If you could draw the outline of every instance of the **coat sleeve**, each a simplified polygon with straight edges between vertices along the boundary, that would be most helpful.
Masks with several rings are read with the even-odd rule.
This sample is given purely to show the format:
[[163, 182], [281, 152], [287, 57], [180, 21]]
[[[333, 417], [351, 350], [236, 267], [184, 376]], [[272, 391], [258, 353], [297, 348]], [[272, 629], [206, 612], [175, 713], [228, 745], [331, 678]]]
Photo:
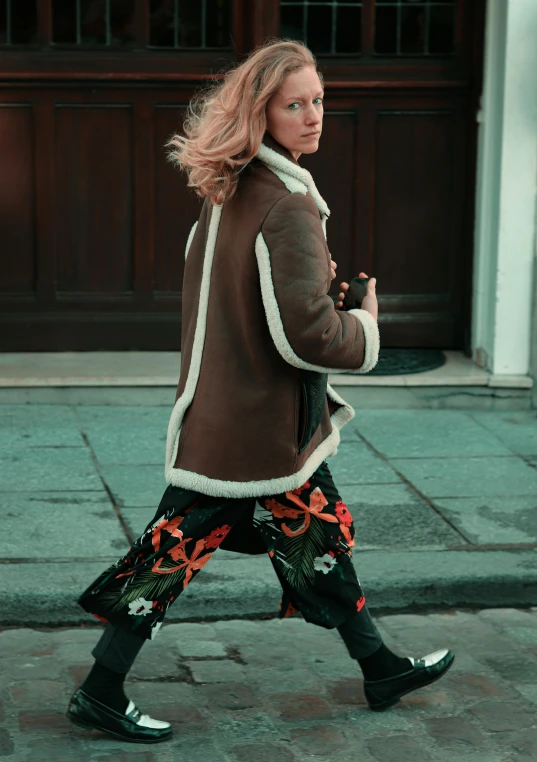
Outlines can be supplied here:
[[256, 241], [256, 254], [259, 268], [262, 297], [270, 332], [278, 351], [287, 362], [298, 368], [327, 373], [340, 373], [351, 370], [361, 373], [369, 372], [377, 364], [380, 345], [378, 326], [373, 316], [365, 310], [355, 309], [347, 312], [336, 310], [333, 300], [327, 293], [330, 281], [330, 258], [317, 208], [311, 198], [298, 193], [291, 193], [279, 200], [268, 213]]

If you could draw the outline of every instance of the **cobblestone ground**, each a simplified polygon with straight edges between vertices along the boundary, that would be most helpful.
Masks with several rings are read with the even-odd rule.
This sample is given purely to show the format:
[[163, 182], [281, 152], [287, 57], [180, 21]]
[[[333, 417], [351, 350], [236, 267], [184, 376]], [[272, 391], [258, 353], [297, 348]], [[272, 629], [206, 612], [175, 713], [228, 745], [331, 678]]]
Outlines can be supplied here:
[[259, 621], [222, 621], [209, 624], [165, 624], [156, 640], [145, 645], [126, 683], [127, 693], [144, 712], [171, 722], [176, 733], [171, 741], [154, 746], [125, 744], [98, 733], [74, 728], [64, 716], [69, 696], [85, 676], [93, 660], [89, 652], [100, 635], [97, 627], [49, 630], [7, 629], [0, 631], [0, 758], [20, 762], [176, 762], [303, 762], [310, 759], [337, 762], [420, 762], [431, 761], [468, 762], [533, 761], [537, 760], [537, 610], [498, 609], [475, 612], [453, 611], [424, 615], [395, 615], [374, 617], [388, 646], [401, 655], [423, 655], [445, 646], [456, 652], [455, 664], [442, 680], [402, 699], [398, 705], [383, 713], [370, 712], [365, 703], [359, 666], [349, 658], [337, 634], [308, 624], [300, 619]]

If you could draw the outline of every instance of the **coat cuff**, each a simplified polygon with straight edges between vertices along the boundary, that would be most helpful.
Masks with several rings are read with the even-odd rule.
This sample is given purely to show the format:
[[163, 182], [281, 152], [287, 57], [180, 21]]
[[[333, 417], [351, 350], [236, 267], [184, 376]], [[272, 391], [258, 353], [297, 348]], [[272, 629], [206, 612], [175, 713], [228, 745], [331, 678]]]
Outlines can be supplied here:
[[348, 314], [352, 314], [361, 324], [363, 328], [365, 340], [365, 353], [363, 365], [358, 369], [351, 371], [358, 373], [363, 374], [368, 372], [374, 368], [378, 361], [380, 346], [380, 337], [377, 320], [366, 310], [362, 309], [353, 309], [348, 311]]

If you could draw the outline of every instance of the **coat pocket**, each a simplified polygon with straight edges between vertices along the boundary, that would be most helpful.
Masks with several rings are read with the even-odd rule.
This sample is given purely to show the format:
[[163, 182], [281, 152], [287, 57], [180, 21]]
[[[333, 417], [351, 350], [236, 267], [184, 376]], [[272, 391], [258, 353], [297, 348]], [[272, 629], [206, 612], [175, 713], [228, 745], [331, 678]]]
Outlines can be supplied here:
[[299, 453], [302, 453], [307, 447], [321, 422], [323, 416], [324, 410], [327, 387], [327, 374], [320, 373], [313, 371], [301, 370], [301, 401], [298, 431], [298, 447]]

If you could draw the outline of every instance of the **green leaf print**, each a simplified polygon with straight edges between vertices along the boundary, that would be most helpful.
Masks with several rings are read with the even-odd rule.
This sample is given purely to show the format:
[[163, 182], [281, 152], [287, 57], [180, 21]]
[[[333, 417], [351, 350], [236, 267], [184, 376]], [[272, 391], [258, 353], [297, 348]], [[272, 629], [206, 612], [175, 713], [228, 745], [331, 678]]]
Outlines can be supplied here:
[[149, 569], [140, 572], [133, 581], [128, 584], [123, 592], [121, 588], [101, 593], [99, 597], [102, 602], [108, 604], [113, 611], [122, 608], [138, 598], [144, 598], [148, 600], [154, 600], [167, 590], [179, 583], [185, 576], [186, 570], [182, 569], [169, 574], [156, 574]]
[[[310, 524], [306, 532], [292, 537], [285, 535], [281, 549], [287, 563], [282, 564], [282, 573], [285, 579], [294, 587], [298, 588], [313, 584], [315, 572], [314, 565], [314, 559], [323, 553], [325, 543], [323, 522], [314, 516], [311, 516]], [[295, 531], [303, 524], [303, 517], [288, 523], [289, 529]]]

